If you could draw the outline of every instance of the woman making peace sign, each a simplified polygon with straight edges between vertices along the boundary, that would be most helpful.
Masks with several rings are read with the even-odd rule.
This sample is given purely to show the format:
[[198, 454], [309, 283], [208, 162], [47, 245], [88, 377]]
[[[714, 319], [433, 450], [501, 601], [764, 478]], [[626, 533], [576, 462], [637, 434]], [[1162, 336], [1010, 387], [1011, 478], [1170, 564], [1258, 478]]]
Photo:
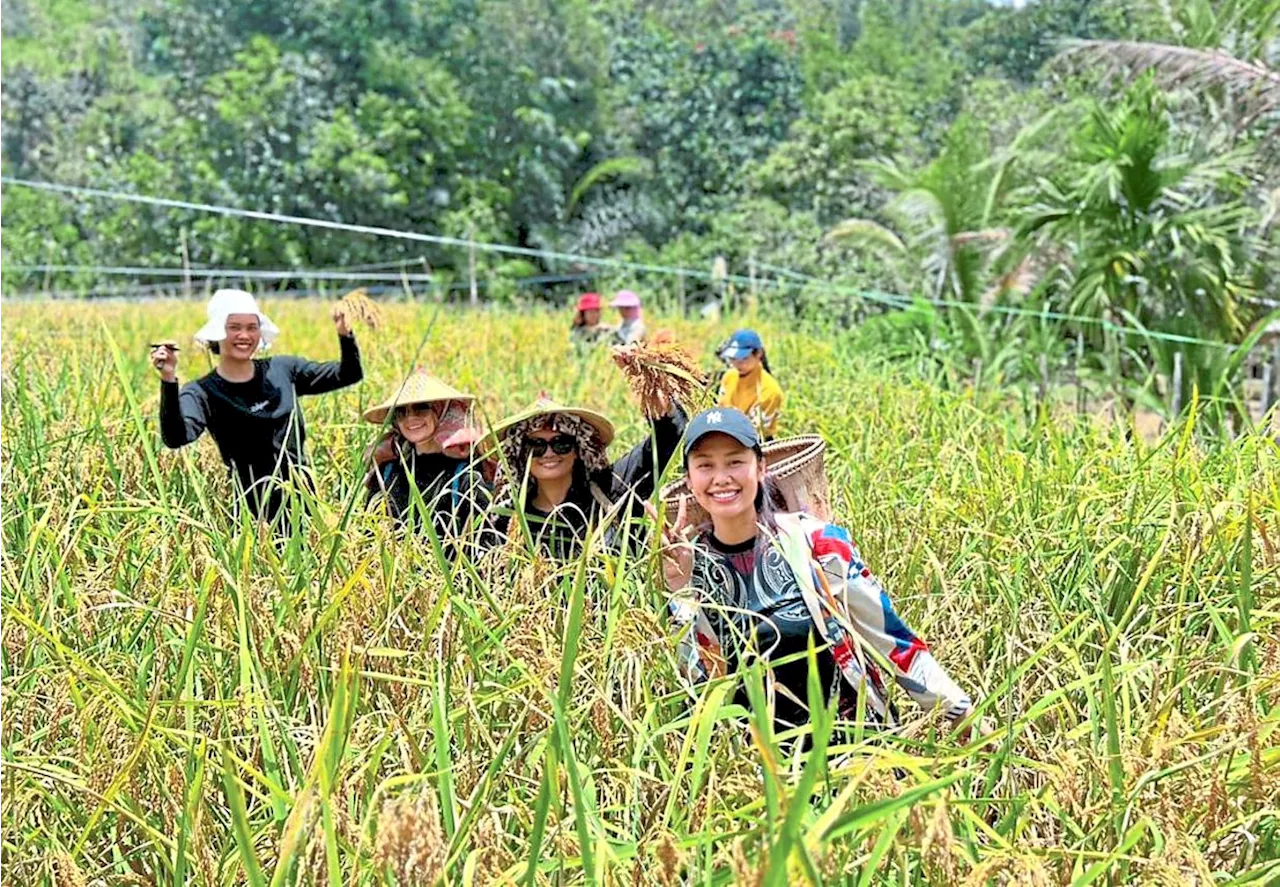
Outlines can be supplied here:
[[805, 514], [776, 513], [766, 487], [766, 469], [758, 432], [749, 418], [737, 409], [718, 407], [701, 413], [690, 422], [686, 434], [685, 464], [692, 498], [711, 518], [704, 526], [694, 526], [688, 516], [688, 502], [683, 498], [674, 525], [666, 530], [662, 570], [678, 621], [691, 622], [684, 652], [696, 678], [733, 668], [748, 653], [770, 662], [790, 657], [793, 661], [769, 666], [777, 692], [775, 718], [782, 727], [807, 723], [808, 659], [804, 657], [813, 634], [820, 684], [829, 698], [837, 697], [842, 718], [855, 715], [858, 691], [867, 688], [866, 712], [873, 721], [889, 725], [894, 719], [876, 657], [887, 662], [898, 684], [924, 709], [941, 708], [950, 719], [961, 720], [973, 713], [970, 697], [949, 677], [924, 644], [897, 615], [884, 589], [869, 571], [846, 530]]

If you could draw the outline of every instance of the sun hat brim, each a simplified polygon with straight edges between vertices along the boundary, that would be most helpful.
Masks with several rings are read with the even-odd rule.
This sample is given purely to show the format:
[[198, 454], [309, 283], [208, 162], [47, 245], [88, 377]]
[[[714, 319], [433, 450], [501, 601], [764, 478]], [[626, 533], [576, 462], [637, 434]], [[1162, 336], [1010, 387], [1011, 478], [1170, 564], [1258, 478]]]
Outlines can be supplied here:
[[559, 414], [571, 415], [581, 419], [591, 426], [599, 435], [602, 445], [606, 447], [612, 442], [615, 436], [615, 429], [611, 422], [602, 414], [586, 408], [565, 406], [543, 398], [530, 407], [503, 420], [494, 427], [491, 438], [495, 447], [517, 426], [524, 422], [538, 417]]
[[195, 334], [196, 341], [206, 345], [226, 340], [226, 320], [233, 314], [253, 314], [257, 316], [260, 325], [261, 347], [268, 347], [279, 334], [280, 330], [260, 309], [253, 295], [243, 290], [229, 289], [220, 289], [213, 294], [207, 307], [207, 318], [205, 323]]
[[476, 401], [476, 396], [459, 391], [431, 374], [423, 372], [416, 372], [409, 375], [383, 402], [368, 409], [363, 415], [364, 420], [374, 424], [382, 424], [396, 407], [417, 404], [431, 404], [458, 401], [469, 403]]

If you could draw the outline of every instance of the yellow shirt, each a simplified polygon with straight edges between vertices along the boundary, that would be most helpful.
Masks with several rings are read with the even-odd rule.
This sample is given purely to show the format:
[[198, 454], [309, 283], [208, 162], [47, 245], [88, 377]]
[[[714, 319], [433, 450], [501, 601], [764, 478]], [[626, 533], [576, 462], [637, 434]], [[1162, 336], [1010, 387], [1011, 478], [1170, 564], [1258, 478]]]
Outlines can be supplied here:
[[738, 409], [750, 417], [765, 437], [770, 438], [774, 436], [784, 401], [783, 393], [778, 383], [768, 371], [761, 368], [745, 380], [741, 379], [736, 369], [730, 369], [722, 379], [718, 404]]

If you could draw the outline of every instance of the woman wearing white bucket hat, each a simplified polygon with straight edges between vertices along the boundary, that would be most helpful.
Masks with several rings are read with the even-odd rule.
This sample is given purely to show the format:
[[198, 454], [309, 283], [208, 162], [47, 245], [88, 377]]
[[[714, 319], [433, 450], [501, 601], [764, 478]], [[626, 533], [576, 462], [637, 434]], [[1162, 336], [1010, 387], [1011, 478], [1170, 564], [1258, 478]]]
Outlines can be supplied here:
[[[293, 356], [257, 357], [258, 351], [271, 343], [280, 331], [260, 310], [253, 296], [243, 291], [226, 289], [215, 292], [207, 307], [207, 321], [194, 336], [218, 356], [218, 364], [210, 373], [178, 389], [176, 348], [161, 344], [152, 349], [151, 358], [161, 378], [160, 424], [163, 443], [173, 449], [192, 443], [207, 429], [213, 437], [229, 470], [234, 472], [254, 515], [272, 520], [283, 502], [279, 482], [294, 475], [293, 468], [305, 468], [305, 428], [296, 397], [329, 392], [358, 382], [363, 377], [359, 351], [347, 320], [335, 311], [334, 318], [342, 359], [330, 362], [316, 362]], [[305, 470], [296, 473], [303, 483], [310, 483]]]

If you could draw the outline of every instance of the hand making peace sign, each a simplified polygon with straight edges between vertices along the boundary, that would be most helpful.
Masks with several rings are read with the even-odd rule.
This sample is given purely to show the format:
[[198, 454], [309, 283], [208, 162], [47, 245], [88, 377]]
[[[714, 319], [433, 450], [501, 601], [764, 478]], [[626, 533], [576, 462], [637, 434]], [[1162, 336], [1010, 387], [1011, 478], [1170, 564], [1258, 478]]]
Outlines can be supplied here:
[[[691, 540], [696, 528], [691, 524], [688, 513], [688, 494], [680, 497], [675, 522], [662, 530], [663, 541], [661, 553], [665, 584], [670, 592], [679, 592], [689, 585], [692, 576], [694, 553], [694, 544]], [[646, 503], [646, 509], [657, 522], [658, 515], [653, 506]]]

